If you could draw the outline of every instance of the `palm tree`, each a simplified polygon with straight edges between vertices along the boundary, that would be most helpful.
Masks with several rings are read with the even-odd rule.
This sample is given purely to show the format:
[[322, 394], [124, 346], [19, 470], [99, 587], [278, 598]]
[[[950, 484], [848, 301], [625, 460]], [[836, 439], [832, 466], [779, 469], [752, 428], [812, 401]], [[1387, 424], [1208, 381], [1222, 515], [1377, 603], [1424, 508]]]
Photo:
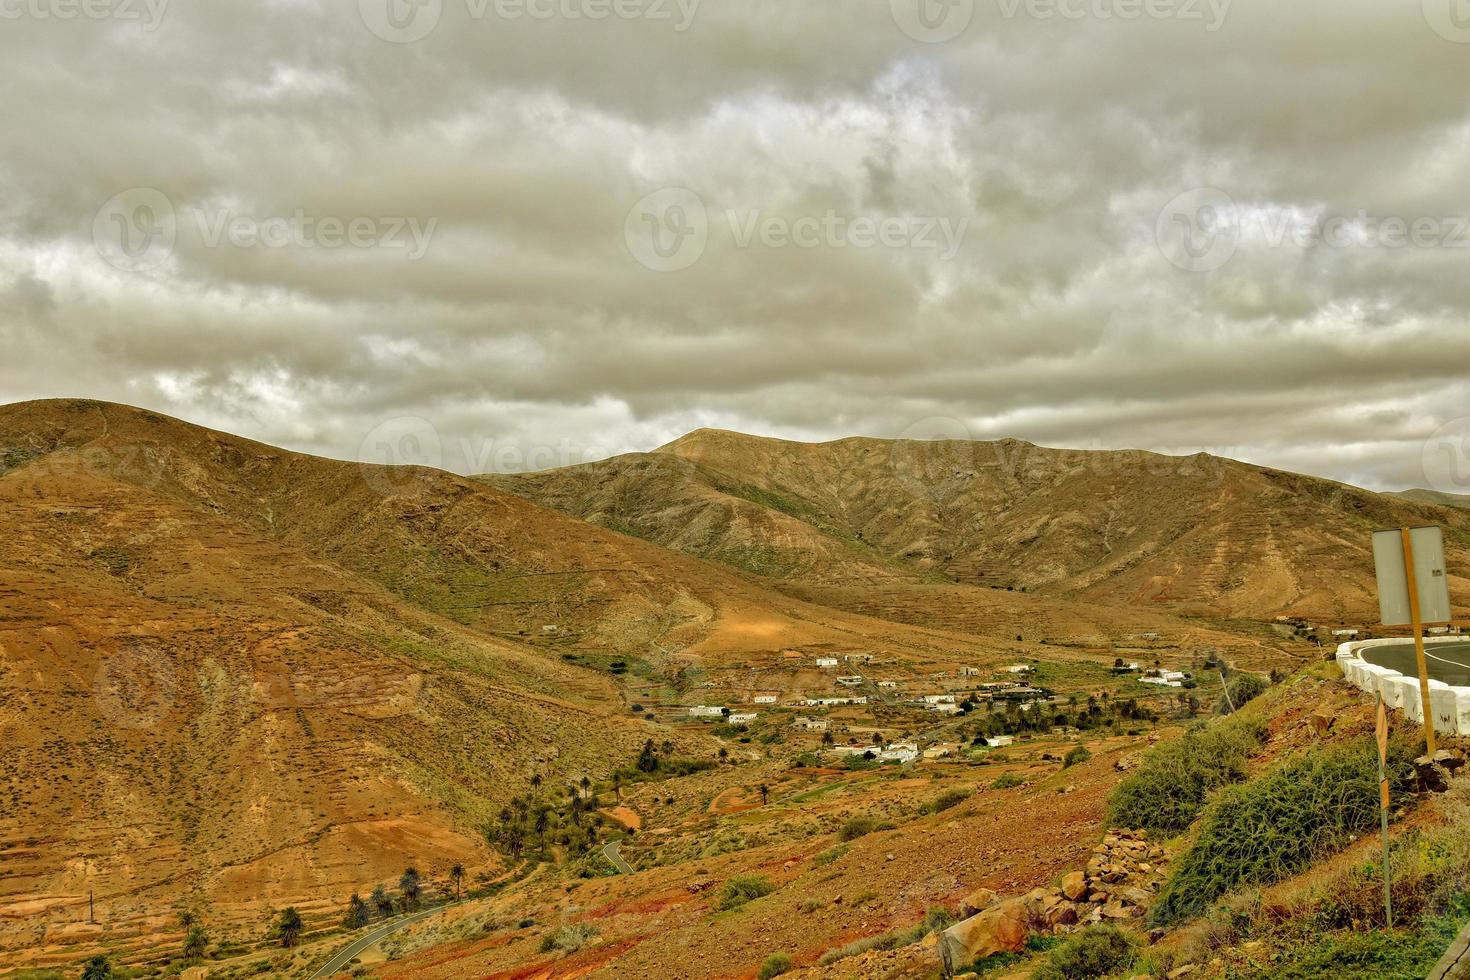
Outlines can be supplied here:
[[351, 928], [360, 928], [366, 925], [370, 918], [370, 912], [368, 904], [355, 892], [349, 899], [349, 908], [345, 923]]
[[276, 923], [276, 934], [280, 941], [282, 946], [289, 948], [294, 947], [299, 941], [304, 928], [303, 920], [298, 910], [294, 906], [287, 908], [280, 913]]
[[760, 784], [759, 791], [761, 796], [762, 806], [765, 806], [768, 798], [769, 788], [766, 784]]
[[114, 975], [110, 961], [104, 955], [95, 955], [85, 963], [81, 975], [81, 980], [110, 980]]
[[542, 784], [542, 777], [538, 772], [531, 777], [530, 783], [533, 791], [538, 789]]
[[207, 933], [203, 926], [198, 924], [192, 924], [188, 929], [182, 949], [182, 955], [185, 962], [194, 963], [203, 958], [209, 941]]
[[417, 907], [422, 889], [422, 880], [419, 872], [414, 866], [408, 866], [400, 878], [399, 889], [405, 900], [405, 904], [410, 907]]
[[465, 873], [465, 869], [462, 863], [455, 863], [450, 870], [449, 875], [455, 886], [456, 892], [456, 901], [462, 898], [461, 886]]
[[580, 779], [580, 787], [585, 795], [590, 790], [591, 784], [591, 779], [585, 775]]

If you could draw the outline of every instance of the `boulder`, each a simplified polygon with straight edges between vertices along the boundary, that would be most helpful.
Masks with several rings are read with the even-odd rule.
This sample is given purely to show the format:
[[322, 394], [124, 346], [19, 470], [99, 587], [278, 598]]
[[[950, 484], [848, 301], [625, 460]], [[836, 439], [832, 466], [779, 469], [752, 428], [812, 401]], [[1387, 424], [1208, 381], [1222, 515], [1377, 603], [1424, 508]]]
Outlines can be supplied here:
[[1025, 898], [1014, 898], [1003, 901], [981, 913], [964, 920], [944, 930], [939, 941], [941, 957], [951, 967], [974, 962], [999, 953], [1021, 953], [1030, 932]]
[[967, 918], [985, 910], [995, 903], [998, 894], [993, 890], [988, 888], [978, 888], [962, 898], [960, 912], [962, 918]]
[[1080, 871], [1075, 871], [1063, 877], [1061, 885], [1062, 894], [1069, 900], [1078, 901], [1086, 897], [1088, 890], [1086, 875]]

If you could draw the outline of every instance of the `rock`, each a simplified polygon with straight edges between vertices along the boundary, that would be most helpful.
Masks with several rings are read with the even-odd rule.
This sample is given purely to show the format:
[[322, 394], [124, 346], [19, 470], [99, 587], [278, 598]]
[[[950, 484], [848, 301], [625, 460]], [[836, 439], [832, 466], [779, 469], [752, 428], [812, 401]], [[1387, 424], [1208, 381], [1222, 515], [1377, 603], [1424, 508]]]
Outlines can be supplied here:
[[1048, 924], [1054, 926], [1072, 926], [1078, 923], [1079, 917], [1076, 907], [1070, 904], [1063, 904], [1051, 909], [1047, 916]]
[[985, 910], [995, 903], [998, 894], [993, 890], [986, 888], [979, 888], [965, 896], [961, 902], [960, 912], [961, 918], [967, 918]]
[[1063, 877], [1061, 885], [1062, 894], [1071, 901], [1079, 901], [1087, 895], [1088, 890], [1086, 876], [1083, 872], [1075, 871]]
[[1109, 893], [1104, 890], [1098, 889], [1089, 893], [1087, 897], [1087, 901], [1096, 904], [1100, 904], [1106, 902], [1109, 897]]
[[1195, 964], [1186, 964], [1168, 972], [1167, 977], [1171, 980], [1176, 980], [1181, 977], [1187, 976], [1197, 971], [1199, 967]]
[[1322, 735], [1329, 733], [1336, 720], [1335, 714], [1329, 707], [1319, 707], [1309, 718], [1311, 725], [1317, 734]]
[[1440, 749], [1433, 754], [1419, 757], [1414, 760], [1419, 786], [1422, 791], [1437, 792], [1448, 791], [1450, 778], [1465, 765], [1465, 760], [1456, 753], [1446, 749]]
[[979, 914], [964, 920], [944, 930], [939, 941], [940, 952], [944, 962], [952, 967], [957, 964], [972, 963], [998, 953], [1020, 953], [1029, 935], [1028, 915], [1024, 898], [1007, 899]]
[[1135, 915], [1135, 910], [1127, 906], [1122, 901], [1114, 900], [1103, 906], [1102, 911], [1102, 915], [1107, 918], [1114, 919], [1124, 919], [1131, 918]]

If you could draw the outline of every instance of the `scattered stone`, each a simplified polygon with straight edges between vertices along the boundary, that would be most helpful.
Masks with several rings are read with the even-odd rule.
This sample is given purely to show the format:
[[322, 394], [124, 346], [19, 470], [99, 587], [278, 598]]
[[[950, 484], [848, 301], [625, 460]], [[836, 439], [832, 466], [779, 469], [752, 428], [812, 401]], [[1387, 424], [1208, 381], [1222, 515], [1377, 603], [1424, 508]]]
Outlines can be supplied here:
[[995, 903], [998, 896], [994, 890], [986, 888], [979, 888], [964, 897], [961, 902], [960, 913], [962, 918], [967, 918], [985, 910]]
[[1077, 901], [1085, 897], [1087, 893], [1087, 882], [1085, 874], [1080, 871], [1075, 871], [1064, 876], [1062, 880], [1061, 889], [1066, 898], [1072, 901]]
[[1319, 736], [1328, 734], [1334, 725], [1336, 718], [1335, 714], [1331, 709], [1324, 706], [1317, 709], [1310, 717], [1310, 723]]

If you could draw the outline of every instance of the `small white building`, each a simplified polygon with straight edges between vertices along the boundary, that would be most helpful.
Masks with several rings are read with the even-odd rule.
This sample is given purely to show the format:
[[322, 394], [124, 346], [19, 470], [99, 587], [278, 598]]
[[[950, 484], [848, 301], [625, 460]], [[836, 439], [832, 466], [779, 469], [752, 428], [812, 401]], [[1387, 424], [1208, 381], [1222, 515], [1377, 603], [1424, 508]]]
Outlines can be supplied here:
[[1033, 671], [1033, 666], [1026, 664], [1017, 664], [1001, 668], [999, 672], [1015, 674], [1026, 673]]
[[961, 713], [961, 707], [953, 703], [933, 703], [926, 706], [928, 710], [947, 715], [953, 715]]
[[985, 745], [991, 748], [998, 748], [1010, 746], [1014, 743], [1014, 737], [1009, 735], [1001, 735], [997, 736], [991, 736], [983, 738]]
[[1336, 629], [1332, 631], [1332, 636], [1340, 638], [1353, 638], [1359, 636], [1360, 630], [1356, 629]]
[[720, 706], [707, 706], [701, 705], [688, 708], [689, 716], [700, 718], [712, 718], [723, 717], [727, 709]]
[[838, 667], [838, 660], [834, 657], [818, 657], [815, 662], [817, 667], [821, 669], [829, 669]]
[[1182, 688], [1182, 682], [1178, 680], [1172, 680], [1159, 676], [1148, 676], [1139, 678], [1141, 683], [1177, 688]]
[[797, 716], [793, 722], [792, 727], [800, 730], [824, 732], [828, 730], [829, 726], [828, 720], [824, 719], [801, 716]]
[[964, 677], [973, 676], [978, 676], [982, 673], [979, 668], [970, 666], [962, 666], [958, 671], [958, 676]]
[[919, 749], [912, 743], [894, 743], [884, 747], [878, 755], [879, 761], [893, 761], [902, 764], [910, 764], [919, 757]]
[[779, 695], [772, 693], [758, 693], [752, 698], [752, 702], [756, 704], [767, 705], [773, 705], [778, 703]]
[[955, 695], [951, 694], [933, 694], [924, 696], [924, 701], [928, 704], [932, 705], [943, 704], [954, 704], [956, 700]]
[[869, 702], [867, 696], [854, 696], [852, 697], [838, 697], [808, 698], [803, 701], [804, 705], [810, 707], [833, 707], [855, 705], [865, 705]]
[[897, 681], [887, 680], [877, 682], [877, 686], [881, 689], [897, 689], [899, 685]]
[[742, 713], [732, 713], [728, 719], [728, 723], [732, 725], [747, 725], [755, 721], [758, 716], [757, 712], [744, 712]]
[[835, 679], [837, 684], [849, 687], [859, 687], [863, 682], [863, 677], [860, 675], [851, 675], [849, 676], [841, 676]]

